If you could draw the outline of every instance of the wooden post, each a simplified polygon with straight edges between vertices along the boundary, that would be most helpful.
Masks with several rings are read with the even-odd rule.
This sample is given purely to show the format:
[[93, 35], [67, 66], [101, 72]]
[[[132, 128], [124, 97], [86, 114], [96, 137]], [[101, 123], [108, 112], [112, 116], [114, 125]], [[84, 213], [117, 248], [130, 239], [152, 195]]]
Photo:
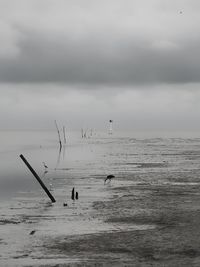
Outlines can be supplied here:
[[87, 138], [87, 129], [86, 129], [84, 134], [84, 138]]
[[74, 200], [75, 198], [75, 188], [73, 187], [71, 195], [71, 199]]
[[26, 165], [28, 168], [32, 173], [37, 180], [40, 184], [41, 186], [44, 190], [53, 203], [56, 202], [55, 198], [54, 198], [45, 185], [35, 171], [28, 162], [22, 154], [21, 153], [20, 157]]
[[60, 147], [60, 151], [62, 148], [62, 144], [61, 140], [60, 133], [56, 120], [55, 119], [55, 123], [58, 135]]
[[66, 145], [66, 139], [65, 126], [63, 126], [63, 130], [64, 142]]

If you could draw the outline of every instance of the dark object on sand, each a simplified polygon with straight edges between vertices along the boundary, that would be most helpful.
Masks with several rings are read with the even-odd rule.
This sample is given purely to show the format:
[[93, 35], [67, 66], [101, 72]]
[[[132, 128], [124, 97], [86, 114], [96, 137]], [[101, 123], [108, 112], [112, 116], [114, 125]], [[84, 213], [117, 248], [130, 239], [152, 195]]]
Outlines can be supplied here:
[[74, 200], [75, 198], [75, 191], [74, 187], [73, 187], [71, 195], [71, 199]]
[[33, 230], [28, 234], [30, 235], [34, 235], [36, 231], [37, 230]]
[[21, 153], [20, 157], [32, 173], [40, 184], [41, 186], [44, 190], [53, 203], [56, 202], [55, 198], [54, 198], [47, 188], [38, 175], [28, 162], [22, 154]]
[[67, 203], [63, 203], [64, 208], [65, 207], [69, 205]]
[[76, 200], [78, 200], [78, 193], [77, 191], [75, 196]]
[[109, 175], [105, 178], [104, 182], [105, 184], [107, 180], [112, 181], [110, 180], [116, 177], [113, 175]]

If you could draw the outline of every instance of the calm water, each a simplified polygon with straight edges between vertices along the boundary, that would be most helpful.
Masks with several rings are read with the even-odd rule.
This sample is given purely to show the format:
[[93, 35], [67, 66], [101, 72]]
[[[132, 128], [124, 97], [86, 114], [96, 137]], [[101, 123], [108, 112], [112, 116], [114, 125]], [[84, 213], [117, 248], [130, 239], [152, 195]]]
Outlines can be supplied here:
[[[5, 198], [10, 199], [19, 195], [20, 192], [26, 193], [41, 194], [39, 186], [30, 172], [19, 157], [20, 153], [25, 156], [36, 171], [43, 179], [47, 186], [52, 183], [55, 189], [62, 186], [63, 181], [69, 183], [77, 179], [100, 177], [103, 179], [107, 174], [114, 173], [119, 177], [131, 173], [149, 172], [150, 167], [161, 172], [162, 168], [178, 169], [194, 169], [199, 167], [199, 156], [200, 140], [197, 133], [133, 133], [135, 132], [117, 133], [117, 132], [112, 135], [105, 133], [97, 133], [86, 139], [82, 139], [80, 132], [69, 132], [67, 138], [67, 143], [60, 153], [57, 138], [57, 133], [54, 131], [0, 131], [0, 198]], [[44, 170], [43, 161], [48, 167], [47, 172]]]
[[[79, 132], [70, 132], [67, 137], [67, 143], [60, 153], [57, 138], [57, 133], [53, 131], [0, 131], [0, 249], [0, 265], [5, 266], [22, 266], [36, 259], [41, 263], [46, 260], [41, 251], [42, 242], [51, 236], [72, 235], [105, 231], [115, 231], [121, 229], [119, 225], [109, 225], [96, 218], [92, 206], [94, 201], [110, 199], [109, 186], [115, 187], [131, 185], [143, 182], [164, 184], [169, 183], [173, 184], [182, 183], [199, 183], [200, 165], [200, 140], [197, 133], [177, 133], [172, 135], [155, 133], [148, 134], [142, 133], [115, 133], [111, 135], [104, 133], [97, 133], [83, 140]], [[19, 157], [20, 153], [25, 156], [55, 197], [57, 201], [53, 206], [35, 179]], [[71, 191], [74, 186], [79, 193], [80, 201], [75, 203], [70, 200]], [[109, 174], [114, 174], [117, 178], [109, 185], [104, 185], [104, 178]], [[36, 229], [36, 234], [30, 237], [29, 232]], [[68, 208], [63, 207], [64, 202], [68, 202]], [[42, 162], [48, 166], [46, 172]], [[150, 226], [139, 226], [145, 228]], [[193, 173], [191, 182], [191, 172]], [[122, 227], [132, 227], [125, 225]], [[133, 226], [137, 230], [137, 225]]]

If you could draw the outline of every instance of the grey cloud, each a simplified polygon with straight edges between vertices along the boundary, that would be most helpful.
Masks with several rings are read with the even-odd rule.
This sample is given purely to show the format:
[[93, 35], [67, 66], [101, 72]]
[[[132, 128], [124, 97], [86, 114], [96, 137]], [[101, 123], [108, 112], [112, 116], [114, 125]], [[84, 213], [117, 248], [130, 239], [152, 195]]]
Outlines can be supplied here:
[[[167, 1], [149, 0], [148, 2], [143, 0], [109, 1], [86, 1], [84, 5], [82, 1], [77, 0], [72, 3], [68, 1], [44, 1], [20, 0], [17, 4], [12, 1], [4, 1], [0, 0], [0, 4], [3, 8], [2, 15], [2, 25], [0, 22], [0, 32], [4, 33], [0, 39], [5, 40], [4, 49], [0, 51], [0, 83], [50, 83], [77, 84], [93, 86], [100, 85], [119, 86], [129, 86], [168, 83], [200, 83], [200, 61], [199, 50], [200, 42], [198, 25], [199, 21], [198, 11], [200, 7], [198, 1], [174, 0], [172, 5]], [[179, 7], [183, 7], [183, 14], [179, 14]]]
[[86, 84], [91, 85], [98, 84], [123, 85], [169, 83], [179, 83], [200, 82], [200, 60], [199, 51], [200, 39], [193, 42], [178, 44], [174, 47], [154, 47], [150, 41], [145, 42], [144, 40], [133, 38], [124, 38], [109, 36], [104, 40], [102, 36], [99, 37], [91, 36], [85, 39], [73, 40], [62, 35], [56, 36], [45, 36], [32, 32], [26, 32], [25, 37], [19, 44], [20, 54], [13, 58], [1, 59], [0, 64], [0, 82], [23, 83], [44, 83], [51, 82], [73, 84]]

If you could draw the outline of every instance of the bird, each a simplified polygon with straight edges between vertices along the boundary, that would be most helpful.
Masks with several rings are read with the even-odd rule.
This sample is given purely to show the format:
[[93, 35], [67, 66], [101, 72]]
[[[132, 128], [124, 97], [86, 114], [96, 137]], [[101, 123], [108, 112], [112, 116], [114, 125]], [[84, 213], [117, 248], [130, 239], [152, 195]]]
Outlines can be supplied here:
[[107, 180], [111, 181], [111, 179], [115, 178], [115, 176], [111, 174], [112, 175], [108, 175], [105, 179], [104, 182], [105, 184]]
[[46, 162], [43, 162], [44, 168], [47, 169], [49, 167], [44, 163]]
[[49, 185], [49, 190], [52, 191], [53, 191], [53, 186], [51, 182]]

